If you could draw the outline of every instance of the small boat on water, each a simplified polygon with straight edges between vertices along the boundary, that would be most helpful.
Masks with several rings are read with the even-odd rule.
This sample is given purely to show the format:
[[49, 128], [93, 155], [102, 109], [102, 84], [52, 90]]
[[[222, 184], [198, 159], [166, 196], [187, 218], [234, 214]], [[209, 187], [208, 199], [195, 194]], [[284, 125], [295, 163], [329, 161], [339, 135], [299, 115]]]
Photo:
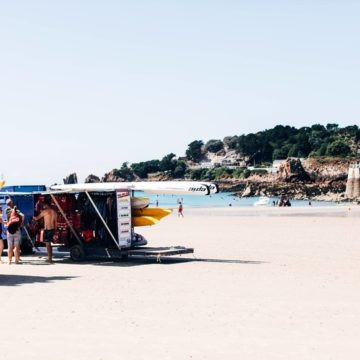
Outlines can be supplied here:
[[260, 196], [258, 200], [252, 205], [257, 206], [268, 206], [270, 205], [270, 201], [271, 199], [269, 197], [265, 196]]

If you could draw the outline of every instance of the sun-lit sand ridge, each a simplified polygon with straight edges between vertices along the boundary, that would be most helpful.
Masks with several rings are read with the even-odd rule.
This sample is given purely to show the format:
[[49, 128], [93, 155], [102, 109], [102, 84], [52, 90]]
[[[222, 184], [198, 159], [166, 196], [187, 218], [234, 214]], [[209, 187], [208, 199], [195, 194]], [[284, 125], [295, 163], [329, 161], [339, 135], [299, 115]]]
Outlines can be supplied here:
[[37, 256], [25, 257], [23, 266], [0, 264], [0, 289], [3, 306], [0, 321], [3, 331], [1, 346], [1, 359], [217, 359], [355, 359], [359, 357], [358, 325], [360, 321], [359, 259], [360, 247], [360, 208], [343, 206], [331, 208], [281, 209], [228, 209], [184, 210], [185, 219], [177, 218], [175, 214], [165, 219], [158, 225], [142, 229], [152, 245], [182, 245], [195, 247], [195, 259], [188, 261], [138, 262], [94, 262], [75, 264], [58, 257], [55, 265], [44, 265], [44, 259]]

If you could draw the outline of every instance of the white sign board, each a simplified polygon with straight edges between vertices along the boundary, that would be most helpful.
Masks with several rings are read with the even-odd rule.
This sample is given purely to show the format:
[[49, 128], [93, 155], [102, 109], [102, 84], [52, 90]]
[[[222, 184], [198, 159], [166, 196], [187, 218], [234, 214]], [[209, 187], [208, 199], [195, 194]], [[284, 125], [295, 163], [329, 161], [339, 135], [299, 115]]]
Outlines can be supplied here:
[[116, 190], [117, 206], [118, 230], [118, 241], [120, 247], [131, 247], [131, 236], [132, 238], [131, 229], [132, 231], [131, 224], [131, 203], [130, 192], [127, 190]]

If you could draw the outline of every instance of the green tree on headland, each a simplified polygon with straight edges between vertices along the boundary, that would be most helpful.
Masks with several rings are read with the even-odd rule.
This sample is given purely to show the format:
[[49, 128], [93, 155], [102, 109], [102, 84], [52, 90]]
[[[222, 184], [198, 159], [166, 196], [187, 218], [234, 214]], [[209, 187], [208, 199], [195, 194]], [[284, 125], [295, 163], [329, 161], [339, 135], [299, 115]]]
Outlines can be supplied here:
[[216, 140], [212, 139], [214, 140], [209, 140], [205, 145], [204, 150], [207, 151], [212, 152], [210, 153], [215, 153], [223, 149], [224, 147], [224, 145], [222, 141], [220, 140]]
[[158, 160], [149, 160], [151, 161], [147, 161], [138, 163], [132, 163], [131, 168], [135, 175], [136, 175], [141, 178], [147, 178], [148, 174], [151, 173], [159, 172], [160, 170], [160, 161]]
[[186, 151], [186, 157], [190, 160], [195, 161], [193, 162], [198, 162], [203, 158], [203, 154], [202, 149], [204, 144], [203, 141], [199, 140], [195, 140], [188, 145], [188, 149]]
[[162, 172], [168, 171], [173, 172], [175, 169], [177, 165], [177, 163], [175, 159], [173, 159], [177, 156], [173, 153], [171, 153], [167, 155], [163, 157], [163, 158], [160, 162], [160, 171], [164, 171]]
[[347, 143], [346, 143], [342, 140], [338, 139], [340, 140], [336, 140], [327, 146], [327, 155], [331, 156], [344, 157], [348, 156], [351, 154], [351, 150]]
[[128, 163], [126, 162], [124, 162], [121, 167], [118, 171], [118, 176], [122, 178], [126, 181], [133, 181], [134, 179], [134, 174], [132, 170], [128, 167]]

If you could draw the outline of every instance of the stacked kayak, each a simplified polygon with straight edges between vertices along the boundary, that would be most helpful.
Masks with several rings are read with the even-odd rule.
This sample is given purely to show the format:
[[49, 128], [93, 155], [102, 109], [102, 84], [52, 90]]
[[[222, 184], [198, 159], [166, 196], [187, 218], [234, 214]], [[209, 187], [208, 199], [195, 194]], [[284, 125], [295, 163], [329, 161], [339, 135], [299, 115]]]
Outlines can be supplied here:
[[171, 209], [155, 208], [148, 208], [136, 209], [132, 208], [132, 226], [136, 227], [143, 226], [148, 226], [157, 224], [162, 218], [167, 216], [171, 214], [172, 210]]
[[150, 199], [146, 197], [131, 197], [131, 206], [132, 210], [135, 209], [142, 209], [148, 207], [150, 202]]

